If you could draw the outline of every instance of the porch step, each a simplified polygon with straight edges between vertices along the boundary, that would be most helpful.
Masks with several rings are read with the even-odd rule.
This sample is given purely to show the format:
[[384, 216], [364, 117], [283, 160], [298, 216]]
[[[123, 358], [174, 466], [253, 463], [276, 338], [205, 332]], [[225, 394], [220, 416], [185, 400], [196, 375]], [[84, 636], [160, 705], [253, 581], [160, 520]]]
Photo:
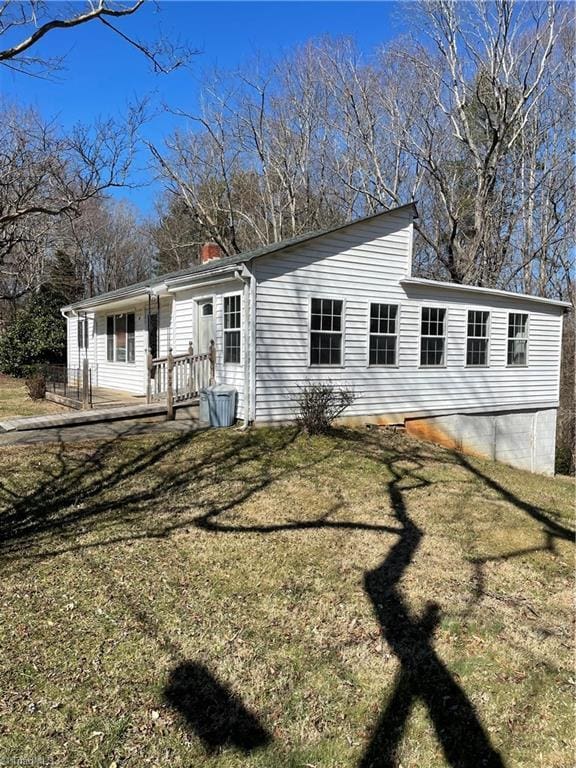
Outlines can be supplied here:
[[146, 418], [166, 414], [166, 405], [155, 403], [110, 408], [100, 410], [96, 409], [92, 410], [76, 411], [72, 413], [51, 414], [42, 416], [7, 419], [0, 421], [0, 432], [24, 431], [60, 427], [74, 426], [92, 423], [111, 421], [122, 419]]

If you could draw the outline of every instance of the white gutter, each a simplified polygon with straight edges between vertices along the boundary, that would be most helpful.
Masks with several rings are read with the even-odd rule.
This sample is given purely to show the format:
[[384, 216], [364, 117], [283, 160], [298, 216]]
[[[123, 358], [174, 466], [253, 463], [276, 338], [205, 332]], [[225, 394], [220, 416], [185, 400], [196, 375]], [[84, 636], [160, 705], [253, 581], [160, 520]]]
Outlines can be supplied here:
[[572, 307], [571, 303], [532, 295], [516, 293], [499, 289], [484, 288], [479, 286], [474, 286], [433, 280], [421, 278], [404, 278], [399, 281], [401, 285], [435, 288], [476, 293], [491, 296], [491, 295], [500, 296], [507, 299], [516, 299], [536, 302], [566, 308]]
[[256, 324], [257, 308], [256, 304], [257, 300], [257, 281], [253, 272], [251, 272], [250, 299], [250, 343], [251, 355], [250, 378], [250, 419], [253, 424], [256, 419], [256, 372], [257, 350]]
[[176, 287], [180, 290], [193, 287], [196, 283], [207, 284], [213, 284], [212, 277], [218, 278], [227, 274], [231, 276], [235, 274], [242, 262], [236, 264], [232, 264], [206, 271], [175, 278], [168, 278], [165, 282], [168, 291], [173, 291]]
[[192, 285], [189, 281], [186, 285], [177, 285], [173, 287], [168, 284], [166, 286], [167, 294], [171, 294], [194, 289], [196, 285], [205, 286], [210, 286], [230, 282], [231, 279], [235, 279], [237, 273], [227, 278], [222, 278], [206, 281], [198, 281]]
[[[242, 275], [237, 269], [234, 273], [234, 278], [242, 282], [244, 286], [242, 299], [244, 310], [244, 321], [242, 325], [242, 344], [244, 352], [244, 416], [242, 430], [248, 429], [250, 422], [251, 378], [250, 374], [252, 366], [253, 352], [249, 343], [249, 331], [251, 327], [252, 313], [252, 305], [250, 300], [251, 292], [251, 287], [254, 282], [253, 276], [246, 266], [243, 266]], [[245, 312], [248, 307], [249, 313]]]
[[155, 296], [160, 297], [169, 295], [169, 290], [166, 283], [162, 283], [152, 287], [149, 289], [148, 294], [150, 296]]
[[80, 311], [91, 311], [102, 306], [111, 305], [127, 301], [131, 299], [143, 298], [148, 296], [153, 290], [148, 286], [130, 289], [127, 289], [114, 296], [95, 297], [92, 300], [88, 299], [78, 303], [64, 307], [61, 311], [71, 311], [77, 313]]

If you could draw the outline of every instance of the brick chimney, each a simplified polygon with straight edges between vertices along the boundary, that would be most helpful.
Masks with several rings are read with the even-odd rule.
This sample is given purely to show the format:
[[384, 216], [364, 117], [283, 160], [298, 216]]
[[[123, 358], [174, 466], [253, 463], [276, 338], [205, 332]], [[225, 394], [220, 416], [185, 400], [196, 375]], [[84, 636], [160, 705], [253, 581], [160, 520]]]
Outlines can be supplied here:
[[213, 242], [206, 242], [201, 246], [200, 251], [200, 263], [205, 263], [212, 260], [221, 258], [224, 255], [220, 247], [217, 243]]

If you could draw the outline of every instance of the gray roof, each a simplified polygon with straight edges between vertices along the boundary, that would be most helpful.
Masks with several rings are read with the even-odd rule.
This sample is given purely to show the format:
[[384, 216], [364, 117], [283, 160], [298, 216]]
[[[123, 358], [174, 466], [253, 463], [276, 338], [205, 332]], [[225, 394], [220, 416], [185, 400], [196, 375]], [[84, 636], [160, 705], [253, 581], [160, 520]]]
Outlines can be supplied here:
[[509, 298], [546, 304], [566, 308], [572, 307], [570, 302], [527, 294], [523, 294], [510, 291], [479, 286], [421, 278], [408, 277], [400, 280], [401, 285], [406, 286], [414, 286], [428, 288], [432, 288], [436, 290], [461, 291], [492, 296], [501, 296], [509, 300]]
[[415, 201], [397, 207], [359, 218], [349, 222], [325, 229], [305, 233], [298, 236], [242, 253], [211, 260], [205, 263], [191, 266], [181, 270], [165, 274], [119, 289], [94, 296], [74, 303], [64, 308], [65, 310], [72, 309], [80, 309], [96, 303], [104, 303], [115, 299], [128, 298], [131, 294], [140, 292], [146, 289], [168, 281], [204, 273], [208, 274], [224, 268], [236, 266], [262, 256], [269, 255], [285, 249], [338, 231], [349, 226], [368, 221], [408, 208], [412, 208], [414, 219], [418, 216]]

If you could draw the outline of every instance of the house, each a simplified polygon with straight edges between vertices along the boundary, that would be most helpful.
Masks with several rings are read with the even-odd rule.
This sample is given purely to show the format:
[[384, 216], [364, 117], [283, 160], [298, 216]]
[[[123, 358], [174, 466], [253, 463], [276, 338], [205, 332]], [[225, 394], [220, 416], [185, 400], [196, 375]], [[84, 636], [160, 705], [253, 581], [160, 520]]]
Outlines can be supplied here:
[[147, 349], [154, 358], [185, 353], [191, 342], [195, 354], [207, 352], [211, 339], [215, 340], [215, 380], [237, 389], [237, 417], [247, 423], [285, 422], [295, 416], [294, 396], [305, 381], [329, 381], [354, 387], [357, 399], [346, 415], [348, 423], [404, 424], [410, 433], [542, 473], [553, 474], [563, 312], [568, 303], [503, 291], [413, 278], [411, 266], [415, 204], [409, 204], [324, 231], [311, 233], [236, 256], [219, 258], [220, 251], [213, 243], [203, 247], [200, 265], [63, 307], [68, 327], [68, 367], [79, 367], [85, 357], [99, 386], [145, 395], [148, 381]]

